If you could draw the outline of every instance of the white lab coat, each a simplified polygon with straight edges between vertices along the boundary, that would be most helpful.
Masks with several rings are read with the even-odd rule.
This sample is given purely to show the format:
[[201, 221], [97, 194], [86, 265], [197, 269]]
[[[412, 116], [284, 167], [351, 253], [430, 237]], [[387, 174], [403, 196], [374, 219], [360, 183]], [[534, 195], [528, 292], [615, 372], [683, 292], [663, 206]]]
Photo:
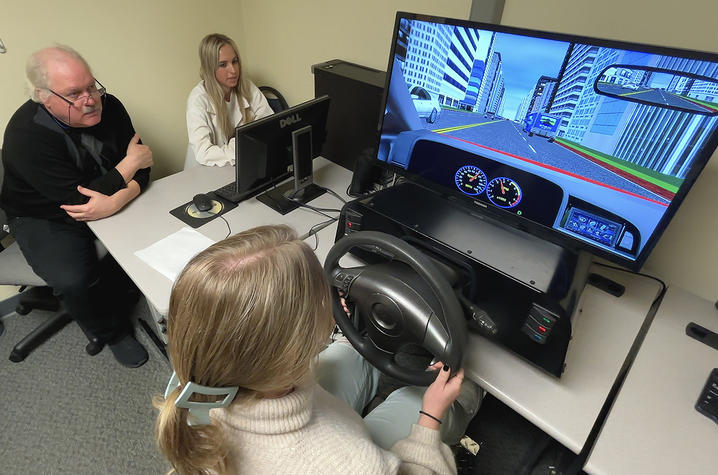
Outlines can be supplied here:
[[[208, 166], [218, 166], [235, 165], [235, 140], [232, 136], [228, 142], [218, 125], [216, 112], [204, 87], [204, 81], [200, 81], [191, 91], [188, 98], [186, 116], [189, 144], [198, 163]], [[255, 120], [272, 114], [273, 112], [264, 96], [255, 84], [249, 81], [248, 99], [244, 97], [239, 98], [245, 108], [249, 107], [249, 117], [255, 116], [250, 120]], [[232, 93], [230, 101], [225, 103], [232, 123], [238, 126], [244, 123], [236, 94]]]

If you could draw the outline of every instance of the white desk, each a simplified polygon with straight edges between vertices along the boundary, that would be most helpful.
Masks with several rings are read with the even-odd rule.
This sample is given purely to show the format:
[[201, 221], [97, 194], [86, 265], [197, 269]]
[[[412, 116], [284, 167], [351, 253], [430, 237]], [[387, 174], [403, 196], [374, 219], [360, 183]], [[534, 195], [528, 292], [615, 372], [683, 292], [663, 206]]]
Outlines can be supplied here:
[[[160, 315], [167, 315], [172, 282], [136, 256], [135, 252], [145, 248], [188, 225], [168, 213], [174, 208], [191, 200], [195, 194], [214, 190], [234, 180], [234, 167], [195, 167], [150, 183], [147, 190], [120, 212], [110, 218], [88, 223], [90, 227]], [[239, 203], [238, 207], [224, 214], [231, 227], [233, 234], [257, 226], [271, 224], [286, 224], [292, 226], [301, 235], [307, 233], [312, 226], [329, 218], [308, 209], [299, 208], [283, 217], [254, 198]], [[336, 192], [345, 199], [350, 199], [344, 192], [351, 178], [351, 172], [322, 158], [317, 158], [314, 163], [315, 182]], [[215, 241], [223, 239], [228, 231], [224, 221], [217, 218], [195, 230]], [[325, 194], [309, 203], [314, 206], [340, 209], [342, 204], [337, 198], [329, 194]]]
[[685, 327], [691, 321], [718, 333], [718, 312], [713, 303], [672, 286], [667, 292], [625, 381], [585, 467], [586, 472], [601, 474], [697, 474], [718, 473], [718, 425], [695, 410], [694, 406], [711, 370], [718, 366], [718, 351], [685, 335]]
[[[495, 396], [576, 453], [580, 450], [658, 290], [658, 285], [650, 280], [597, 268], [596, 270], [626, 285], [627, 292], [619, 299], [590, 286], [584, 291], [573, 321], [573, 338], [566, 360], [567, 369], [560, 380], [541, 371], [507, 350], [476, 335], [470, 335], [465, 364], [468, 375]], [[186, 225], [169, 214], [170, 210], [190, 200], [194, 194], [215, 189], [231, 181], [233, 176], [232, 168], [196, 167], [156, 181], [137, 199], [121, 212], [111, 218], [91, 223], [91, 227], [111, 253], [160, 313], [166, 314], [171, 290], [171, 282], [135, 256], [134, 252], [151, 245]], [[326, 218], [312, 211], [298, 209], [283, 217], [256, 200], [250, 198], [225, 215], [235, 233], [258, 225], [284, 223], [291, 225], [301, 234]], [[350, 180], [350, 172], [323, 159], [316, 159], [315, 166], [315, 181], [344, 195], [344, 191]], [[317, 255], [322, 262], [333, 244], [336, 228], [334, 224], [319, 232]], [[197, 230], [217, 242], [227, 234], [225, 222], [215, 219]], [[311, 203], [320, 206], [339, 208], [341, 203], [330, 195], [324, 195]], [[312, 247], [315, 243], [310, 236], [307, 241]]]

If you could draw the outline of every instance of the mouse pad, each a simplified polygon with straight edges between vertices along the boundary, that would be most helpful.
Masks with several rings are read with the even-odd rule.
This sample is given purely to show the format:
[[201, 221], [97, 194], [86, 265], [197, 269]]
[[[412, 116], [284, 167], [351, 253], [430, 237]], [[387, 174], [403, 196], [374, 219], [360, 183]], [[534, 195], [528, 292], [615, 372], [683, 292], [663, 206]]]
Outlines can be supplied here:
[[212, 199], [212, 208], [207, 211], [198, 211], [191, 200], [170, 211], [170, 214], [176, 217], [193, 228], [199, 227], [229, 211], [237, 207], [238, 204], [227, 201], [211, 192], [206, 194]]

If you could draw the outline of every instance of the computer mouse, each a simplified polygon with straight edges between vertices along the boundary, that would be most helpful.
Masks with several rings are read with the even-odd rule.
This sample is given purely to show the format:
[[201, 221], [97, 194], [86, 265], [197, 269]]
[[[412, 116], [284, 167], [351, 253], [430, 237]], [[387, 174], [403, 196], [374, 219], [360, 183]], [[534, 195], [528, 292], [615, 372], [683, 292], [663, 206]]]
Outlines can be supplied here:
[[197, 210], [201, 212], [209, 211], [213, 206], [212, 199], [206, 194], [198, 194], [193, 197], [193, 203]]

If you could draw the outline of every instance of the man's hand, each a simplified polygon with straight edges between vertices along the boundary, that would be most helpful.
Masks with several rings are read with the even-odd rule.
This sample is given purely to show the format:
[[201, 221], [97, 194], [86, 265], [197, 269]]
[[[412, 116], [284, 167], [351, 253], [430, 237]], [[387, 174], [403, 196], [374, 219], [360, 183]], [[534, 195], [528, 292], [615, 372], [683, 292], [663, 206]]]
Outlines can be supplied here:
[[122, 206], [114, 196], [109, 196], [83, 187], [78, 185], [78, 192], [90, 198], [86, 204], [78, 205], [61, 205], [61, 207], [69, 216], [77, 221], [91, 221], [96, 220], [110, 216], [117, 212]]
[[126, 157], [130, 159], [137, 169], [144, 169], [153, 166], [153, 154], [148, 145], [139, 144], [140, 137], [136, 132], [128, 145]]
[[140, 139], [139, 135], [135, 133], [128, 145], [126, 156], [117, 164], [115, 168], [121, 175], [128, 185], [133, 179], [138, 170], [153, 166], [153, 156], [149, 147], [138, 143]]

